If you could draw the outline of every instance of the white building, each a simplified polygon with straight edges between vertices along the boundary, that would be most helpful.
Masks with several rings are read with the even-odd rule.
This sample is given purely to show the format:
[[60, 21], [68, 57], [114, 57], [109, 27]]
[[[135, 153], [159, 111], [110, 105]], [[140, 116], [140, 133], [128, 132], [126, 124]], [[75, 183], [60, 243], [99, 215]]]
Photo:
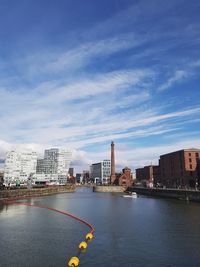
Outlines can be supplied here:
[[20, 183], [22, 183], [26, 182], [28, 178], [36, 173], [37, 157], [37, 153], [35, 152], [22, 152], [14, 151], [14, 150], [7, 153], [5, 162], [4, 173], [4, 182], [5, 184], [9, 184], [16, 183], [16, 181], [20, 181]]
[[37, 162], [37, 171], [35, 176], [35, 180], [38, 181], [47, 181], [45, 182], [64, 184], [67, 182], [67, 177], [72, 157], [72, 152], [68, 150], [55, 148], [45, 150], [44, 157], [43, 159], [38, 159]]
[[90, 178], [94, 180], [95, 183], [108, 184], [110, 183], [111, 167], [111, 161], [109, 160], [104, 160], [101, 162], [92, 164], [90, 167]]

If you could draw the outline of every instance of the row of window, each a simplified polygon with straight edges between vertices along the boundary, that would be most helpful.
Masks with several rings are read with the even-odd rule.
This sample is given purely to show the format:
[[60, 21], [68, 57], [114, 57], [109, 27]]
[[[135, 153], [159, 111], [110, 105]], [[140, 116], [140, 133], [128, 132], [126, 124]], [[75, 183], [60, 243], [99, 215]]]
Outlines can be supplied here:
[[[200, 156], [198, 152], [195, 153], [196, 158], [199, 158]], [[192, 155], [192, 153], [189, 153], [189, 157], [193, 156]]]

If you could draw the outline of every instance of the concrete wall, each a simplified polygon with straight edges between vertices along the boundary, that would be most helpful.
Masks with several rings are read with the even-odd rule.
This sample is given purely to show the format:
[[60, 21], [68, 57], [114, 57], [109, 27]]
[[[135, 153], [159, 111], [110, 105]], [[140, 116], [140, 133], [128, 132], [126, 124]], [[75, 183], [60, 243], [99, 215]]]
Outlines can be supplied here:
[[0, 200], [2, 199], [11, 198], [22, 197], [41, 196], [53, 194], [59, 193], [70, 192], [74, 192], [75, 190], [75, 186], [73, 185], [67, 185], [63, 186], [51, 186], [43, 188], [24, 189], [8, 190], [0, 190]]
[[121, 192], [120, 193], [125, 191], [126, 187], [122, 186], [94, 186], [93, 188], [93, 192], [109, 192], [107, 193], [112, 192], [117, 193]]
[[151, 188], [153, 189], [147, 188], [131, 187], [126, 190], [130, 191], [135, 192], [138, 194], [145, 195], [153, 197], [161, 197], [179, 199], [183, 199], [187, 200], [196, 201], [200, 202], [200, 191], [190, 190], [184, 190], [178, 189], [180, 190], [174, 189], [169, 189]]

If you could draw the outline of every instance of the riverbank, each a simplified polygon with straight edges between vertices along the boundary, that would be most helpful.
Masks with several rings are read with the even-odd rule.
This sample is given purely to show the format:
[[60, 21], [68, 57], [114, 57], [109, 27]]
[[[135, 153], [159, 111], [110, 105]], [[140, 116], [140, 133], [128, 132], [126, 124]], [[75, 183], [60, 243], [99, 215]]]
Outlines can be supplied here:
[[199, 202], [200, 202], [200, 191], [192, 190], [175, 189], [171, 189], [165, 188], [167, 189], [159, 188], [152, 188], [134, 187], [130, 187], [126, 190], [128, 191], [135, 192], [140, 195], [144, 195], [154, 197], [160, 197], [177, 199], [194, 201]]
[[104, 186], [100, 185], [102, 186], [95, 185], [97, 186], [93, 186], [93, 192], [98, 192], [113, 193], [121, 193], [125, 191], [126, 187], [122, 186]]
[[28, 197], [44, 196], [54, 194], [61, 193], [74, 192], [76, 188], [75, 185], [65, 185], [63, 186], [51, 186], [43, 188], [24, 189], [6, 190], [1, 190], [0, 193], [0, 200], [3, 200], [9, 198]]

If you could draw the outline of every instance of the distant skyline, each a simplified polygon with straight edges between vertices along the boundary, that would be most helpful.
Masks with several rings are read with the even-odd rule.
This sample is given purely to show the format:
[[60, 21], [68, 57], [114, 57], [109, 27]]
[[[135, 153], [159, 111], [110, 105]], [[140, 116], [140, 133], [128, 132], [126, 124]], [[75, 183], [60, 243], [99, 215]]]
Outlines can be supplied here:
[[0, 165], [4, 161], [6, 152], [13, 148], [30, 148], [41, 154], [44, 149], [54, 147], [65, 147], [73, 150], [73, 165], [77, 172], [86, 168], [89, 164], [110, 158], [110, 144], [113, 139], [115, 143], [117, 169], [127, 166], [133, 169], [140, 166], [158, 163], [159, 155], [180, 149], [193, 147], [200, 148], [200, 33], [200, 2], [196, 0], [191, 1], [183, 0], [149, 0], [111, 0], [107, 1], [87, 0], [59, 0], [20, 0], [16, 1], [0, 0], [0, 108]]

